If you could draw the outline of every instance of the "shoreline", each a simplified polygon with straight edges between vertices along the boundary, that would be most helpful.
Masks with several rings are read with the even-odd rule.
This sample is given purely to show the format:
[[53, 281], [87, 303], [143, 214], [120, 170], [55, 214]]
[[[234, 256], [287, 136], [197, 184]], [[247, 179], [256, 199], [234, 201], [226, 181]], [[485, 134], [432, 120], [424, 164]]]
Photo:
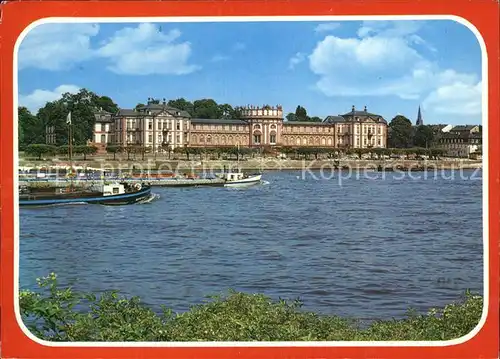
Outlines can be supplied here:
[[[93, 159], [88, 161], [78, 160], [73, 160], [73, 166], [92, 169], [99, 169], [117, 171], [153, 171], [194, 172], [221, 171], [225, 168], [230, 169], [235, 169], [239, 167], [242, 171], [283, 171], [339, 169], [362, 170], [382, 168], [388, 170], [421, 170], [447, 170], [482, 169], [482, 161], [464, 160], [345, 160], [291, 160], [269, 159], [252, 159], [240, 161], [232, 160], [156, 160], [151, 159], [141, 160], [121, 160]], [[65, 160], [39, 161], [29, 161], [21, 159], [18, 167], [31, 168], [37, 168], [61, 166], [69, 166], [69, 162]]]

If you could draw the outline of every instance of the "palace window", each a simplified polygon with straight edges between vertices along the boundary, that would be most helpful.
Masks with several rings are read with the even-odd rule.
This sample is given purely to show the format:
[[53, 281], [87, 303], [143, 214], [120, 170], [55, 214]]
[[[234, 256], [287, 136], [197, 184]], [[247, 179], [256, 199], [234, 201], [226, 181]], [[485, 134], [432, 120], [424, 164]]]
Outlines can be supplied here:
[[381, 140], [379, 138], [378, 140], [378, 146], [382, 145], [381, 144]]
[[270, 142], [271, 144], [275, 144], [276, 142], [276, 136], [275, 134], [271, 134], [270, 137]]
[[150, 135], [148, 137], [148, 142], [152, 142], [153, 141], [153, 137], [154, 136]]
[[177, 130], [180, 130], [180, 123], [181, 122], [177, 121], [176, 126]]
[[206, 140], [207, 143], [211, 143], [211, 138], [209, 135], [207, 138], [207, 142]]
[[106, 143], [106, 137], [103, 133], [103, 135], [101, 135], [101, 143]]
[[261, 142], [261, 135], [255, 135], [253, 136], [254, 144], [260, 144]]
[[148, 121], [148, 129], [151, 130], [152, 130], [152, 122], [150, 121]]

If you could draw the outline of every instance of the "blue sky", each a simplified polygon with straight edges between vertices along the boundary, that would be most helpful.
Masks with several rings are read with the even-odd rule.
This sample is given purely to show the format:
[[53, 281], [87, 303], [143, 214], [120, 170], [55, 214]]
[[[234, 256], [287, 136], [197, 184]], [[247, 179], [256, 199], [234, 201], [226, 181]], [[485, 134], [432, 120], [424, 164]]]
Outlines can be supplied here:
[[305, 106], [309, 115], [322, 117], [349, 112], [353, 104], [360, 109], [366, 105], [369, 111], [380, 114], [389, 120], [401, 113], [414, 121], [420, 104], [425, 123], [473, 124], [481, 122], [481, 55], [479, 43], [473, 33], [462, 25], [451, 20], [413, 21], [400, 21], [275, 22], [78, 24], [43, 24], [31, 31], [22, 42], [19, 54], [19, 81], [20, 103], [35, 112], [48, 101], [56, 99], [64, 92], [73, 92], [83, 87], [102, 95], [110, 96], [121, 108], [131, 108], [150, 97], [172, 99], [183, 97], [189, 100], [212, 98], [221, 103], [229, 103], [234, 106], [252, 104], [282, 104], [286, 113], [294, 112], [297, 105]]

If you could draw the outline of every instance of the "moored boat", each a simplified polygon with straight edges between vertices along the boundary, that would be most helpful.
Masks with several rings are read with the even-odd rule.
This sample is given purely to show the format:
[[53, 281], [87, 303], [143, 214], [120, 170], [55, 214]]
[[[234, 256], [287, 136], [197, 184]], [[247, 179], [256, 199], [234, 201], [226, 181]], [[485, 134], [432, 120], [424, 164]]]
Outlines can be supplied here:
[[32, 189], [24, 189], [19, 196], [19, 203], [20, 207], [28, 207], [47, 206], [67, 204], [77, 204], [81, 203], [90, 204], [113, 205], [125, 205], [137, 203], [147, 199], [151, 196], [151, 186], [147, 185], [136, 184], [132, 186], [127, 184], [118, 183], [95, 185], [85, 189], [74, 190], [69, 188], [52, 188], [40, 190]]

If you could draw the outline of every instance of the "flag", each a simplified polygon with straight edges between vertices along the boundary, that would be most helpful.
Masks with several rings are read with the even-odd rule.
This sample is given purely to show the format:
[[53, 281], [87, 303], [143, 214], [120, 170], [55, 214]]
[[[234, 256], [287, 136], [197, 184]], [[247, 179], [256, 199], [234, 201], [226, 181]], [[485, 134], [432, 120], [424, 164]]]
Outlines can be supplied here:
[[71, 116], [71, 112], [69, 112], [67, 116], [66, 121], [67, 124], [71, 124], [72, 122]]

